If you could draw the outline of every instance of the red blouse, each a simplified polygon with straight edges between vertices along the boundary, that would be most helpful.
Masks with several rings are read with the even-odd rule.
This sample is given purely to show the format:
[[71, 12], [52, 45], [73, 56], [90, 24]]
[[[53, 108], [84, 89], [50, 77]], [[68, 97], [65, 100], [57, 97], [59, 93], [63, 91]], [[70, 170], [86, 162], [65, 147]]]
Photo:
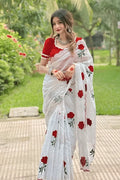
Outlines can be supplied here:
[[[42, 58], [47, 59], [51, 57], [55, 57], [53, 56], [58, 53], [62, 50], [63, 50], [63, 49], [56, 46], [55, 45], [55, 39], [53, 38], [49, 38], [45, 40], [44, 46], [42, 52]], [[83, 39], [80, 37], [76, 37], [76, 43], [77, 41]]]

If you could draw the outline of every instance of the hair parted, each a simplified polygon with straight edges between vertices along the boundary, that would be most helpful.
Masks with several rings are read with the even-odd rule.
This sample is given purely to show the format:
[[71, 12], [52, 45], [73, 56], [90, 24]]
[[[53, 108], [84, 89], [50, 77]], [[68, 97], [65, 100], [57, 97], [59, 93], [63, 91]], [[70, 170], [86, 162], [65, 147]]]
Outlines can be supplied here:
[[64, 25], [66, 29], [66, 37], [70, 43], [69, 48], [70, 51], [73, 52], [75, 48], [76, 44], [75, 39], [75, 33], [73, 31], [73, 19], [72, 14], [67, 10], [63, 9], [59, 9], [57, 10], [53, 13], [51, 17], [51, 21], [52, 31], [53, 31], [51, 35], [51, 37], [56, 37], [60, 35], [56, 34], [58, 35], [54, 34], [53, 27], [53, 19], [54, 17], [58, 17], [62, 22]]

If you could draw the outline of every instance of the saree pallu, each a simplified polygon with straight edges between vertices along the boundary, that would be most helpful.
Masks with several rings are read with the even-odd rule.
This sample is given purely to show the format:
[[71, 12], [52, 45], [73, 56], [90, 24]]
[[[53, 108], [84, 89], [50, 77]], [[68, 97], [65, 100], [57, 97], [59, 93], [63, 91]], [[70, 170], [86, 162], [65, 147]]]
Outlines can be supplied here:
[[94, 157], [95, 151], [95, 141], [96, 112], [94, 96], [93, 85], [93, 63], [92, 58], [86, 45], [83, 39], [77, 42], [77, 46], [73, 55], [72, 56], [67, 47], [54, 56], [51, 60], [49, 64], [53, 68], [59, 70], [65, 71], [71, 64], [75, 64], [75, 71], [73, 76], [71, 80], [67, 81], [61, 81], [57, 80], [54, 76], [46, 75], [45, 76], [43, 84], [43, 95], [44, 99], [43, 110], [45, 116], [47, 131], [41, 154], [41, 157], [39, 166], [38, 179], [47, 180], [74, 180], [72, 160], [77, 143], [78, 147], [80, 167], [81, 170], [88, 171], [91, 163]]

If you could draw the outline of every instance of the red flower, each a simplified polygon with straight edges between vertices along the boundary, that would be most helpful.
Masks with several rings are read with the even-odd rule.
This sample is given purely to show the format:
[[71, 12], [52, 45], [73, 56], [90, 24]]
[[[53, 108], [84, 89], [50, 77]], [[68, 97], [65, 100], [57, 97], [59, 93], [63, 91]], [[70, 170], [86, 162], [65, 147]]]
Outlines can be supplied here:
[[47, 164], [48, 157], [47, 156], [43, 156], [45, 157], [42, 157], [41, 162], [44, 162], [42, 163]]
[[85, 128], [84, 127], [84, 123], [81, 121], [80, 123], [79, 121], [78, 127], [81, 129]]
[[73, 118], [74, 117], [74, 113], [73, 112], [69, 112], [67, 115], [68, 118]]
[[83, 95], [83, 91], [81, 90], [79, 90], [78, 95], [81, 99]]
[[22, 51], [21, 53], [20, 51], [19, 55], [23, 55]]
[[52, 132], [52, 134], [56, 139], [57, 135], [57, 130], [56, 130]]
[[92, 121], [88, 118], [87, 119], [87, 123], [90, 127], [92, 125]]
[[24, 53], [21, 54], [24, 56], [26, 56], [26, 54]]
[[85, 157], [81, 157], [80, 161], [82, 166], [85, 166], [86, 162], [86, 161]]
[[83, 44], [79, 44], [81, 45], [78, 45], [78, 49], [84, 50], [82, 49], [84, 49], [84, 45]]
[[7, 35], [8, 38], [12, 38], [12, 36], [11, 35]]
[[66, 166], [66, 162], [64, 160], [63, 165], [64, 163], [64, 168]]
[[20, 51], [19, 55], [24, 56], [26, 56], [26, 54], [21, 52]]
[[72, 92], [72, 88], [67, 89], [71, 92]]
[[83, 81], [84, 79], [84, 73], [83, 72], [81, 73], [82, 79]]
[[91, 65], [88, 67], [91, 72], [95, 71], [94, 70], [93, 66]]
[[85, 84], [85, 91], [87, 91], [87, 84]]
[[22, 47], [20, 44], [19, 47]]

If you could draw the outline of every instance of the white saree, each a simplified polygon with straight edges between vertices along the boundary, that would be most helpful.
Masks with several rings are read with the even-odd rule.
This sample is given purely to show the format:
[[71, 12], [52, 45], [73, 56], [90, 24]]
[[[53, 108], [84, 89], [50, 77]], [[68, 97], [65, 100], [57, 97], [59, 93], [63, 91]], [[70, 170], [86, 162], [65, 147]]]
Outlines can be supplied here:
[[96, 112], [94, 96], [93, 85], [93, 61], [88, 49], [83, 39], [77, 41], [77, 45], [75, 51], [73, 55], [69, 52], [68, 48], [65, 48], [55, 55], [48, 64], [53, 68], [58, 70], [65, 71], [70, 65], [75, 64], [75, 72], [71, 80], [67, 81], [61, 81], [57, 80], [54, 76], [46, 75], [45, 76], [43, 84], [43, 94], [44, 98], [43, 111], [45, 113], [45, 117], [47, 129], [47, 131], [43, 147], [42, 149], [40, 162], [38, 175], [38, 179], [47, 180], [73, 180], [73, 173], [72, 160], [77, 142], [78, 147], [79, 151], [79, 155], [80, 169], [85, 171], [89, 171], [89, 167], [94, 157], [95, 149], [95, 140]]

